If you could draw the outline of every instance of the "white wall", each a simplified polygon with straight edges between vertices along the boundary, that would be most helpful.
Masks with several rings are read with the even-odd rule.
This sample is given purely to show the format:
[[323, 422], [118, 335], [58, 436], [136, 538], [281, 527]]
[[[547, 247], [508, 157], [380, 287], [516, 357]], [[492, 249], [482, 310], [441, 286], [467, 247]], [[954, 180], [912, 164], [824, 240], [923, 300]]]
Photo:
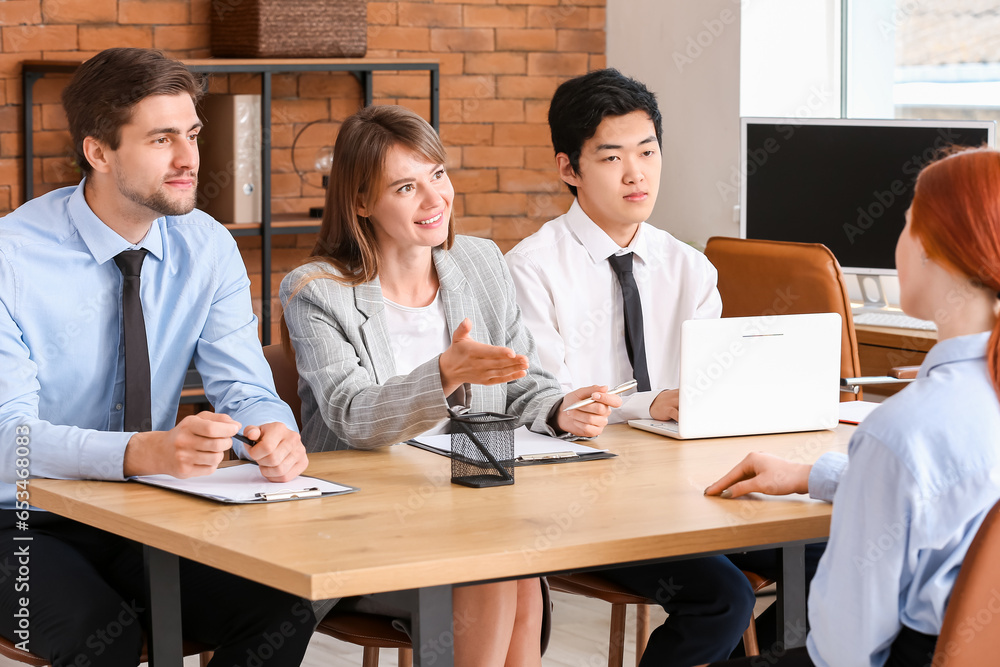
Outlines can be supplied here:
[[659, 198], [651, 222], [681, 239], [702, 246], [711, 235], [738, 235], [738, 221], [734, 221], [733, 208], [739, 197], [730, 184], [738, 169], [740, 88], [740, 0], [607, 0], [607, 63], [642, 81], [656, 93], [663, 116], [664, 136], [664, 161]]

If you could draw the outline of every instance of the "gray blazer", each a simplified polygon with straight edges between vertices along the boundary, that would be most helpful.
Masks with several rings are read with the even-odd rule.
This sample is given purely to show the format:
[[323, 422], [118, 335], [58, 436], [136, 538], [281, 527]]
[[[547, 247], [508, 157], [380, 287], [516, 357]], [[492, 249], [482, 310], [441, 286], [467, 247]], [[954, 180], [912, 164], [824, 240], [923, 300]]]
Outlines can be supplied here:
[[[349, 448], [368, 449], [405, 441], [433, 427], [448, 414], [439, 371], [438, 352], [407, 375], [397, 376], [389, 339], [382, 293], [378, 279], [352, 288], [334, 280], [335, 269], [327, 263], [316, 262], [294, 269], [282, 281], [280, 295], [299, 373], [299, 394], [302, 400], [302, 440], [310, 452]], [[555, 377], [539, 366], [534, 341], [522, 322], [513, 284], [498, 247], [491, 241], [458, 235], [451, 251], [432, 250], [449, 331], [454, 331], [466, 316], [474, 323], [472, 337], [479, 342], [508, 347], [529, 357], [528, 375], [512, 383], [490, 386], [466, 385], [456, 393], [459, 402], [475, 411], [505, 412], [519, 416], [519, 425], [527, 424], [532, 430], [555, 435], [546, 422], [563, 393]], [[296, 291], [304, 279], [318, 274], [332, 277], [312, 280]]]

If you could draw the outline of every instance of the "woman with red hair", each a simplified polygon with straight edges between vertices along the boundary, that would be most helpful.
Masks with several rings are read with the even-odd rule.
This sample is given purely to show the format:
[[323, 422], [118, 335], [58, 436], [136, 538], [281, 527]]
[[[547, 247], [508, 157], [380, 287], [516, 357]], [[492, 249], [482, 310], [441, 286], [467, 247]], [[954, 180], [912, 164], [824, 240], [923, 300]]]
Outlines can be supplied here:
[[[773, 647], [766, 664], [846, 667], [919, 666], [930, 665], [950, 594], [965, 554], [983, 519], [1000, 497], [1000, 168], [1000, 152], [983, 148], [952, 153], [924, 168], [917, 180], [913, 201], [895, 251], [902, 308], [908, 315], [936, 322], [939, 341], [928, 354], [915, 381], [872, 413], [853, 434], [847, 455], [828, 453], [812, 465], [793, 463], [764, 453], [754, 453], [706, 490], [706, 494], [734, 498], [754, 491], [770, 494], [804, 493], [834, 503], [829, 543], [811, 586], [809, 605], [810, 630], [805, 648], [787, 651]], [[742, 661], [722, 664], [757, 664]]]

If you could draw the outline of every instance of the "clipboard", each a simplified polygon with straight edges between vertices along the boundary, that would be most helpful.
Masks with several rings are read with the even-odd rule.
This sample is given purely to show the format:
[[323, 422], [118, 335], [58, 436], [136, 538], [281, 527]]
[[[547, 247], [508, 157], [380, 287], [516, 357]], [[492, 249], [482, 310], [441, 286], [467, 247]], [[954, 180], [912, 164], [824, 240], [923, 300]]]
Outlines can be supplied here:
[[[608, 459], [618, 456], [611, 452], [534, 433], [523, 426], [514, 430], [515, 444], [515, 454], [517, 454], [519, 440], [522, 444], [528, 439], [534, 446], [522, 447], [526, 452], [520, 455], [516, 455], [512, 465], [516, 467]], [[442, 435], [422, 436], [405, 442], [410, 445], [451, 459], [450, 434]]]
[[326, 497], [356, 492], [358, 488], [343, 485], [313, 477], [299, 476], [289, 482], [281, 483], [270, 482], [261, 474], [257, 465], [250, 463], [244, 463], [219, 468], [210, 475], [185, 479], [180, 479], [167, 475], [151, 475], [130, 477], [130, 481], [134, 481], [205, 498], [218, 502], [230, 504], [257, 504]]

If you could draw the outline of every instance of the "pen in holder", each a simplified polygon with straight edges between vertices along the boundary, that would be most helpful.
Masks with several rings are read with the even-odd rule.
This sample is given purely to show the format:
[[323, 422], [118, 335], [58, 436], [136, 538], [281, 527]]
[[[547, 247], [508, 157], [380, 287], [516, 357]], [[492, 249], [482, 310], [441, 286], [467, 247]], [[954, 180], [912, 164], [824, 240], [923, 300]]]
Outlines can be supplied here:
[[514, 430], [515, 416], [489, 412], [459, 414], [452, 412], [451, 417], [452, 483], [478, 488], [513, 484]]

